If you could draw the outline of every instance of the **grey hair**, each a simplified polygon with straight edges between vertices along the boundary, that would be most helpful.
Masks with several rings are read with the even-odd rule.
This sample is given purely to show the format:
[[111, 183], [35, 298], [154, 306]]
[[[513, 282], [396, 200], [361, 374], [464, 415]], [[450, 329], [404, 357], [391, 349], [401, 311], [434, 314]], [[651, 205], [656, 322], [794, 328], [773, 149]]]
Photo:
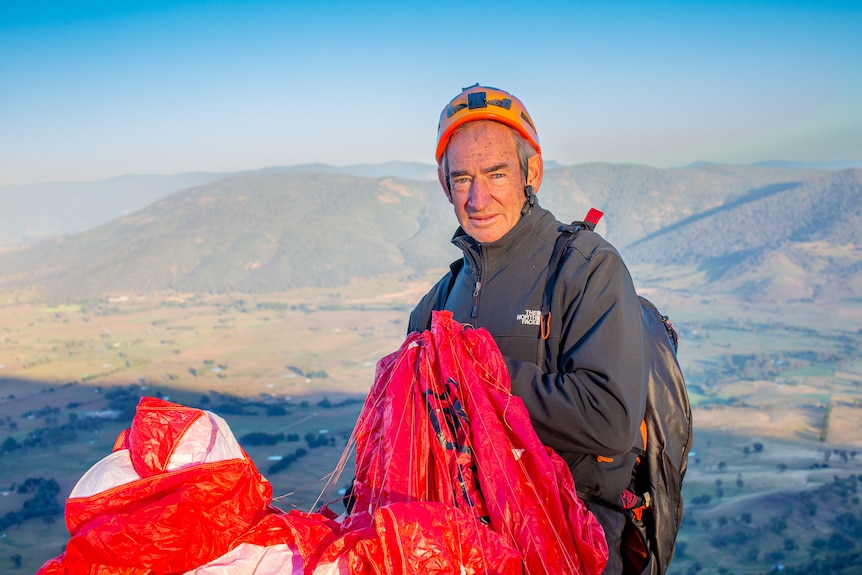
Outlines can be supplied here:
[[[537, 152], [530, 143], [513, 128], [506, 126], [511, 133], [515, 143], [517, 156], [524, 181], [525, 183], [529, 175], [529, 159], [537, 154]], [[442, 158], [441, 166], [446, 182], [447, 188], [451, 190], [450, 176], [448, 162], [448, 144]], [[450, 140], [460, 131], [470, 123], [459, 126], [450, 136]], [[482, 120], [485, 121], [494, 121], [492, 120]]]

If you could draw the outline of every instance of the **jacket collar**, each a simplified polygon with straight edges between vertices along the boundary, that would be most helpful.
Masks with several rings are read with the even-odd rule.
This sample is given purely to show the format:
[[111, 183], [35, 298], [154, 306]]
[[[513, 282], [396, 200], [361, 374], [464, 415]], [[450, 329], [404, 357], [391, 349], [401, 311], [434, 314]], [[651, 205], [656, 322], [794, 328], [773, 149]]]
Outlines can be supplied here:
[[[463, 229], [459, 226], [452, 238], [451, 242], [457, 247], [477, 258], [481, 257], [487, 265], [494, 267], [496, 262], [514, 259], [522, 252], [532, 252], [535, 241], [547, 234], [549, 229], [553, 230], [554, 238], [560, 224], [549, 211], [541, 207], [537, 204], [522, 216], [513, 228], [497, 241], [488, 243], [480, 243], [465, 233]], [[553, 237], [549, 242], [553, 244]]]

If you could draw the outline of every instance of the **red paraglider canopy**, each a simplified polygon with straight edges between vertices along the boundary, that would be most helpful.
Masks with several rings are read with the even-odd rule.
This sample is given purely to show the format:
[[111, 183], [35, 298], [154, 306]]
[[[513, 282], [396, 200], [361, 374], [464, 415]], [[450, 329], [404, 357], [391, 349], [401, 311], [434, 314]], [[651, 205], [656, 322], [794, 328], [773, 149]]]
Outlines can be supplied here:
[[271, 505], [271, 487], [237, 443], [224, 420], [211, 413], [152, 398], [142, 398], [132, 425], [118, 440], [114, 452], [85, 473], [66, 503], [66, 518], [71, 537], [64, 554], [42, 565], [39, 575], [122, 573], [266, 574], [285, 573], [324, 575], [489, 573], [499, 575], [545, 574], [598, 575], [606, 564], [607, 550], [602, 528], [577, 497], [569, 470], [560, 457], [538, 441], [523, 403], [512, 394], [504, 361], [487, 330], [466, 328], [453, 320], [448, 312], [435, 313], [430, 331], [410, 334], [398, 351], [382, 359], [353, 435], [356, 457], [353, 513], [336, 519], [325, 507], [320, 513], [282, 512]]

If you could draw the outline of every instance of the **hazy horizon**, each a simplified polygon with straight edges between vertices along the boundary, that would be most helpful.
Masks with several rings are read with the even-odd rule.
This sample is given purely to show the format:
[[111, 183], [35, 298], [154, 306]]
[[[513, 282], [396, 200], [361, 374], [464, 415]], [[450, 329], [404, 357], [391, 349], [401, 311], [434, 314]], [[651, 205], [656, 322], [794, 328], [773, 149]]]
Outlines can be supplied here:
[[0, 125], [0, 186], [58, 182], [96, 182], [123, 175], [253, 171], [268, 167], [321, 163], [339, 167], [400, 161], [432, 164], [438, 112], [462, 87], [477, 82], [507, 89], [525, 102], [537, 125], [546, 159], [569, 165], [598, 161], [678, 168], [698, 161], [747, 165], [763, 161], [830, 162], [862, 160], [862, 70], [858, 65], [862, 4], [855, 2], [715, 2], [706, 4], [617, 2], [583, 6], [545, 0], [530, 5], [512, 2], [418, 5], [384, 2], [311, 4], [255, 0], [212, 3], [197, 0], [63, 3], [38, 1], [0, 6]]
[[[333, 172], [350, 174], [352, 168], [371, 168], [393, 164], [401, 163], [418, 167], [423, 166], [431, 170], [435, 169], [435, 164], [430, 162], [415, 162], [396, 160], [362, 164], [336, 165], [323, 162], [277, 166], [260, 166], [229, 171], [215, 171], [199, 170], [169, 173], [134, 173], [118, 174], [90, 180], [71, 180], [39, 181], [23, 183], [0, 184], [0, 189], [21, 188], [31, 186], [48, 186], [57, 185], [84, 186], [102, 184], [119, 179], [158, 178], [174, 178], [186, 175], [205, 174], [230, 176], [237, 174], [264, 172], [270, 170], [284, 170], [291, 171], [297, 168], [318, 166], [332, 169]], [[775, 159], [744, 164], [713, 162], [702, 160], [679, 166], [658, 166], [633, 162], [606, 162], [599, 160], [569, 164], [563, 164], [554, 160], [545, 158], [546, 170], [555, 166], [566, 167], [596, 163], [640, 165], [661, 170], [666, 169], [682, 169], [700, 165], [722, 165], [744, 167], [786, 167], [792, 169], [825, 169], [830, 170], [850, 168], [862, 169], [862, 160], [842, 160], [826, 162], [795, 162]], [[422, 178], [408, 178], [422, 181], [437, 181], [436, 175], [429, 172], [430, 176]]]

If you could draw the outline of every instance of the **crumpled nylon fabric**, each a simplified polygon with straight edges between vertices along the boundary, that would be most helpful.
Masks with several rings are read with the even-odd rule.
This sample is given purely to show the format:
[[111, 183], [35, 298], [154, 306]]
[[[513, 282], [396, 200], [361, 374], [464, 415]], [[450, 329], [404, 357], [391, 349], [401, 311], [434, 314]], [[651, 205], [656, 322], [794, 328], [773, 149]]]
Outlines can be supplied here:
[[38, 573], [46, 575], [63, 574], [137, 574], [185, 573], [210, 562], [246, 542], [257, 546], [284, 545], [299, 559], [311, 557], [323, 541], [332, 538], [333, 529], [321, 515], [284, 514], [271, 506], [271, 486], [237, 443], [226, 423], [216, 415], [147, 396], [141, 399], [130, 428], [119, 436], [113, 453], [92, 467], [75, 486], [65, 506], [66, 523], [71, 536], [62, 555], [45, 563]]
[[[483, 524], [499, 535], [522, 556], [525, 574], [600, 574], [607, 560], [607, 546], [602, 528], [577, 496], [568, 466], [556, 453], [542, 445], [531, 425], [528, 412], [520, 399], [512, 395], [506, 365], [493, 339], [485, 329], [465, 328], [444, 311], [433, 313], [431, 330], [410, 334], [399, 350], [379, 361], [375, 381], [356, 426], [357, 457], [353, 513], [343, 527], [349, 529], [352, 523], [367, 521], [362, 516], [396, 502], [432, 501], [450, 505], [473, 515], [477, 531]], [[397, 545], [397, 534], [391, 534], [386, 546]]]
[[66, 503], [66, 520], [71, 536], [64, 553], [44, 564], [37, 575], [122, 574], [266, 575], [279, 573], [312, 575], [521, 574], [599, 575], [608, 560], [603, 529], [576, 496], [569, 469], [558, 455], [540, 444], [521, 400], [511, 395], [507, 369], [488, 331], [463, 328], [446, 312], [435, 312], [430, 330], [409, 335], [399, 350], [380, 360], [374, 382], [354, 431], [357, 448], [353, 512], [338, 524], [326, 508], [319, 513], [282, 512], [271, 506], [271, 487], [238, 444], [226, 423], [214, 414], [153, 398], [142, 398], [130, 428], [119, 437], [113, 453], [95, 465], [79, 481]]
[[416, 574], [445, 575], [467, 573], [472, 574], [523, 575], [521, 555], [500, 535], [478, 524], [470, 512], [442, 503], [417, 501], [410, 503], [399, 502], [380, 506], [371, 516], [371, 523], [364, 527], [354, 526], [348, 529], [326, 550], [313, 571], [313, 575]]

